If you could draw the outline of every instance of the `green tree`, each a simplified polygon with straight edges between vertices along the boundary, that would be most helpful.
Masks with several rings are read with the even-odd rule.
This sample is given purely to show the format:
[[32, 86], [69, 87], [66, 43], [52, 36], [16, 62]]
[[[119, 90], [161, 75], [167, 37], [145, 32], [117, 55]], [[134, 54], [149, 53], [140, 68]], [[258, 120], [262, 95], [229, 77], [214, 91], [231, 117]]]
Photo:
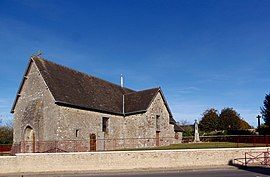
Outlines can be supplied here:
[[244, 121], [246, 120], [241, 119], [240, 122], [240, 130], [245, 130], [253, 128], [247, 123], [249, 122]]
[[6, 116], [0, 115], [0, 144], [12, 144], [13, 140], [13, 128], [11, 119], [6, 118]]
[[240, 130], [241, 128], [241, 119], [239, 114], [232, 108], [225, 108], [221, 110], [220, 117], [220, 128], [223, 130]]
[[212, 108], [207, 110], [202, 114], [202, 117], [199, 123], [199, 126], [200, 130], [208, 132], [214, 131], [219, 129], [219, 118], [218, 111], [216, 109]]
[[270, 93], [268, 94], [266, 94], [264, 102], [263, 101], [264, 106], [262, 108], [261, 106], [261, 111], [262, 117], [264, 121], [266, 126], [270, 127]]
[[12, 144], [13, 138], [13, 128], [9, 126], [0, 126], [0, 144]]

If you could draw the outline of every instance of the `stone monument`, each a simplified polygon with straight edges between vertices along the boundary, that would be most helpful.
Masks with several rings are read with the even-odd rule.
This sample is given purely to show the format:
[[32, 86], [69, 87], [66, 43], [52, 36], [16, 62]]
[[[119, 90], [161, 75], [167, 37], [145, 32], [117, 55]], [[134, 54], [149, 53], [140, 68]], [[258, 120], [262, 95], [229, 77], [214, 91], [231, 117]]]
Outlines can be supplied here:
[[199, 133], [198, 123], [196, 119], [194, 125], [194, 142], [200, 142]]

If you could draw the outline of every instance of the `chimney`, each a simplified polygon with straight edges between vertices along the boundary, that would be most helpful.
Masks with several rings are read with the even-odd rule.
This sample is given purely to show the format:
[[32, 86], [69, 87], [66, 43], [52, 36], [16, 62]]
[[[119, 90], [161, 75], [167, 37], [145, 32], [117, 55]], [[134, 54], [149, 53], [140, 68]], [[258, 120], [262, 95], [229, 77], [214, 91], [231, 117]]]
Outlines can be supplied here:
[[[125, 117], [125, 96], [123, 92], [122, 101], [122, 105], [123, 107], [122, 108], [123, 114]], [[121, 81], [121, 87], [124, 88], [124, 81], [123, 74], [121, 74], [120, 83]]]
[[121, 76], [121, 82], [120, 80], [121, 84], [122, 89], [124, 86], [124, 79], [122, 73]]

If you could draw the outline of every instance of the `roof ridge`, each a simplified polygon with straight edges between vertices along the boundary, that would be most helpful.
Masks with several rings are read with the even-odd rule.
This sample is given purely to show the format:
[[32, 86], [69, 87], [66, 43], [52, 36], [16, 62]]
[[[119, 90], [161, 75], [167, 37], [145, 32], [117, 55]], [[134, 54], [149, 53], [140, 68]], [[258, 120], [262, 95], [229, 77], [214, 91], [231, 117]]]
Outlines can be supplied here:
[[123, 89], [123, 88], [126, 89], [130, 90], [131, 91], [136, 92], [135, 90], [125, 87], [122, 88], [121, 86], [115, 83], [108, 81], [104, 79], [99, 78], [95, 76], [89, 74], [85, 72], [79, 71], [70, 67], [65, 66], [57, 63], [50, 60], [45, 59], [41, 57], [39, 57], [35, 56], [30, 58], [34, 61], [36, 61], [33, 59], [39, 59], [53, 64], [64, 68], [75, 72], [78, 73], [82, 74], [88, 77], [90, 77], [98, 79], [110, 84], [114, 85]]
[[159, 87], [152, 87], [154, 88], [149, 88], [138, 91], [139, 92], [150, 90], [158, 89], [162, 89]]
[[129, 93], [124, 94], [125, 96], [128, 95], [132, 94], [139, 93], [146, 91], [157, 89], [159, 90], [162, 88], [158, 87], [155, 87], [151, 88], [142, 90]]

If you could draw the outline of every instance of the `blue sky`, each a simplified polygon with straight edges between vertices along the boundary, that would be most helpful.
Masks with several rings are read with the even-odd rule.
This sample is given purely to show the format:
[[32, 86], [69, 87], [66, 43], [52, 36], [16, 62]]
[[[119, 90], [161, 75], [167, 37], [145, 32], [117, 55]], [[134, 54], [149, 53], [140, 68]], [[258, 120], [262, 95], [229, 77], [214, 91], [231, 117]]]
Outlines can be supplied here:
[[0, 0], [0, 97], [0, 116], [12, 118], [9, 112], [24, 71], [30, 56], [38, 50], [43, 51], [43, 57], [56, 62], [116, 83], [120, 83], [120, 73], [125, 74], [125, 86], [138, 90], [154, 87], [161, 86], [177, 121], [184, 120], [191, 122], [199, 118], [205, 109], [214, 107], [219, 110], [225, 107], [232, 107], [238, 111], [243, 118], [253, 125], [256, 125], [256, 117], [262, 104], [265, 94], [269, 92], [270, 78], [270, 1], [264, 0], [210, 0], [198, 1], [188, 0], [184, 1], [178, 0], [124, 0], [72, 1], [66, 0], [58, 1], [45, 0], [47, 1], [29, 0], [16, 1], [10, 0]]

